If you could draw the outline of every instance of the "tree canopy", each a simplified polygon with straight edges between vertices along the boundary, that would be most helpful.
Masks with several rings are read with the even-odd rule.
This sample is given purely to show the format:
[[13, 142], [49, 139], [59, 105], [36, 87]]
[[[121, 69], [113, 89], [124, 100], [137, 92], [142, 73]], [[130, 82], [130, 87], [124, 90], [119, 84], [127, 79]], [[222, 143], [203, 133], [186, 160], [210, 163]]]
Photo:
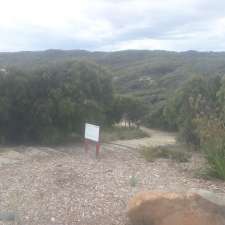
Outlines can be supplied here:
[[46, 141], [59, 138], [63, 135], [73, 132], [81, 133], [85, 121], [103, 125], [112, 121], [108, 116], [112, 107], [113, 97], [113, 90], [111, 80], [107, 70], [93, 63], [78, 61], [65, 62], [67, 63], [54, 64], [36, 69], [32, 70], [23, 70], [16, 68], [12, 68], [6, 72], [1, 72], [0, 77], [0, 132], [2, 141]]

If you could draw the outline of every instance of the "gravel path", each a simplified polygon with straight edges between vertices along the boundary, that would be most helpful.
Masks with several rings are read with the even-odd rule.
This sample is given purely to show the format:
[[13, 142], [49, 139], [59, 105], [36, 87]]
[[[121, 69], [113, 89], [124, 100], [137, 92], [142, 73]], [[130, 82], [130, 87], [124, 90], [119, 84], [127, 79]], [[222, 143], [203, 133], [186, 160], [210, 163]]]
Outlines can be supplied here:
[[[48, 148], [35, 148], [19, 147], [11, 150], [10, 157], [7, 158], [8, 151], [3, 152], [0, 156], [3, 162], [0, 166], [0, 212], [13, 212], [18, 219], [16, 224], [25, 225], [121, 225], [127, 224], [126, 209], [128, 199], [137, 192], [149, 190], [183, 191], [193, 188], [202, 188], [225, 193], [225, 183], [218, 181], [207, 181], [200, 179], [193, 178], [192, 168], [198, 166], [200, 160], [198, 155], [194, 155], [190, 163], [182, 164], [178, 164], [168, 160], [158, 160], [152, 163], [148, 163], [143, 159], [135, 148], [144, 144], [161, 145], [175, 142], [175, 136], [164, 132], [148, 130], [152, 137], [137, 140], [125, 141], [119, 141], [115, 144], [131, 146], [131, 149], [117, 145], [106, 144], [101, 147], [100, 159], [96, 160], [93, 149], [87, 154], [85, 154], [82, 146], [72, 146], [54, 149]], [[131, 177], [135, 177], [136, 185], [131, 185]], [[12, 155], [16, 150], [15, 157]], [[4, 164], [4, 159], [8, 159]], [[1, 224], [8, 224], [4, 222]]]

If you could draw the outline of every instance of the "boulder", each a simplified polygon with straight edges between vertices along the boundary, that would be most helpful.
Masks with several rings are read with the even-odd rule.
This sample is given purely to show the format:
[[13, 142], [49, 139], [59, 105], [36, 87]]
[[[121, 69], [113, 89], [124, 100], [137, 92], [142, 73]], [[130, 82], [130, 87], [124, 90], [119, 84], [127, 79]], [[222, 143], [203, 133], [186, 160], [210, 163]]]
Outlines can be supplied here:
[[128, 216], [130, 220], [133, 225], [225, 225], [225, 200], [224, 202], [220, 200], [218, 205], [216, 200], [222, 198], [217, 198], [215, 194], [210, 194], [210, 192], [199, 191], [199, 192], [176, 193], [168, 192], [170, 193], [162, 192], [150, 192], [140, 193], [133, 197], [130, 201], [128, 207]]

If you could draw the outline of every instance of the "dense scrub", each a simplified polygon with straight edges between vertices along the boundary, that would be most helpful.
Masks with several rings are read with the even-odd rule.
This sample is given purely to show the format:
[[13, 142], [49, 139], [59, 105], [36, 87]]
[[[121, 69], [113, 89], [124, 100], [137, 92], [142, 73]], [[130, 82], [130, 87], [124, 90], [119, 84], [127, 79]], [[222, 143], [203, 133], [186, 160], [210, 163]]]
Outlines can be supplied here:
[[0, 135], [2, 143], [6, 142], [25, 141], [52, 142], [59, 141], [66, 135], [72, 132], [76, 132], [81, 133], [85, 121], [101, 124], [106, 124], [111, 122], [111, 118], [108, 117], [108, 114], [111, 109], [113, 98], [112, 84], [106, 70], [94, 64], [85, 62], [69, 62], [56, 65], [51, 65], [33, 70], [24, 71], [21, 69], [11, 69], [0, 74]]
[[28, 69], [24, 69], [20, 67], [13, 68], [11, 67], [6, 70], [0, 70], [0, 143], [23, 142], [54, 143], [60, 142], [71, 133], [82, 134], [85, 122], [93, 123], [102, 126], [111, 126], [113, 123], [118, 122], [123, 118], [129, 123], [138, 121], [142, 115], [143, 109], [141, 101], [131, 97], [123, 97], [114, 95], [110, 72], [97, 64], [85, 61], [72, 61], [57, 63], [50, 63], [46, 65]]
[[130, 97], [131, 96], [144, 102], [148, 108], [148, 112], [144, 119], [144, 123], [150, 127], [170, 128], [166, 122], [163, 112], [166, 103], [169, 98], [174, 95], [174, 91], [181, 87], [185, 82], [195, 76], [201, 76], [206, 78], [210, 77], [221, 76], [225, 74], [225, 68], [224, 64], [225, 58], [225, 53], [203, 52], [190, 51], [184, 52], [153, 51], [143, 50], [132, 50], [113, 52], [93, 52], [78, 50], [63, 51], [61, 50], [46, 50], [48, 51], [30, 52], [6, 53], [0, 53], [0, 69], [7, 70], [10, 66], [15, 65], [21, 68], [28, 70], [47, 64], [54, 63], [59, 63], [63, 61], [84, 59], [98, 64], [105, 67], [112, 72], [111, 77], [117, 94]]
[[[222, 78], [225, 73], [225, 53], [201, 53], [192, 51], [179, 53], [162, 51], [135, 51], [105, 52], [69, 51], [50, 50], [42, 52], [0, 53], [0, 143], [16, 141], [60, 142], [61, 138], [74, 132], [80, 134], [86, 121], [106, 126], [117, 123], [123, 119], [129, 124], [134, 123], [138, 124], [143, 123], [147, 126], [179, 131], [179, 138], [196, 149], [203, 149], [212, 171], [220, 177], [225, 178], [224, 147], [225, 133], [224, 129], [225, 125], [225, 82]], [[11, 67], [16, 65], [16, 69]]]
[[224, 115], [225, 95], [225, 80], [218, 77], [208, 79], [197, 77], [199, 78], [194, 78], [188, 82], [181, 88], [175, 94], [168, 102], [164, 110], [164, 115], [167, 120], [167, 122], [171, 128], [178, 129], [180, 139], [185, 142], [191, 145], [196, 149], [201, 149], [203, 152], [209, 164], [211, 172], [216, 176], [225, 179], [225, 119]]

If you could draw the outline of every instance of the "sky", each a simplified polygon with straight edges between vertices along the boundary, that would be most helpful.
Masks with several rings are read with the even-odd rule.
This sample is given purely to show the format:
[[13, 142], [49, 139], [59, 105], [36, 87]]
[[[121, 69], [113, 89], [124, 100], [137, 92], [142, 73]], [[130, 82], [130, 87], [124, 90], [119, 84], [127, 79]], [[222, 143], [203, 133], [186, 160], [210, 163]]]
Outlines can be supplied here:
[[225, 0], [88, 0], [0, 0], [0, 51], [12, 51], [56, 49], [81, 49], [93, 51], [115, 51], [127, 49], [137, 49], [181, 51], [193, 50], [204, 51], [225, 51]]

